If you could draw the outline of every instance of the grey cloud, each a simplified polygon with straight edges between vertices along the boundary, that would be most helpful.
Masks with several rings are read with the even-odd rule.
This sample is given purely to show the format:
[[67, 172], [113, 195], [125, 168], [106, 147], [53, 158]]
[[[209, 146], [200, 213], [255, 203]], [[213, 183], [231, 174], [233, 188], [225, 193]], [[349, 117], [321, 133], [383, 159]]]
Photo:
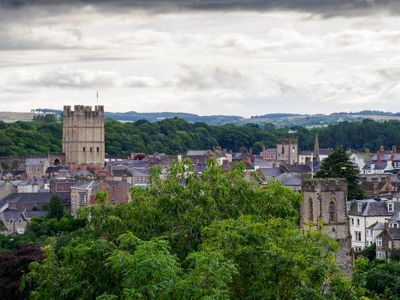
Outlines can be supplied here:
[[117, 73], [105, 71], [79, 70], [73, 70], [63, 66], [61, 69], [38, 73], [25, 72], [19, 72], [13, 80], [23, 85], [36, 87], [40, 86], [45, 87], [74, 88], [106, 87], [110, 87], [115, 85], [119, 78]]
[[232, 67], [220, 65], [211, 66], [181, 65], [182, 71], [178, 74], [176, 83], [174, 84], [178, 87], [191, 88], [195, 88], [199, 90], [217, 88], [228, 89], [245, 88], [250, 79], [242, 72]]
[[159, 87], [165, 84], [156, 80], [155, 78], [142, 76], [130, 76], [124, 79], [120, 74], [111, 71], [79, 69], [71, 69], [66, 66], [60, 68], [41, 72], [21, 71], [13, 75], [9, 83], [17, 83], [20, 85], [30, 87], [45, 87], [49, 88], [53, 87], [60, 88], [69, 88], [80, 89], [100, 87], [105, 88], [119, 87], [126, 88], [144, 88]]
[[170, 12], [174, 12], [182, 10], [207, 11], [232, 11], [239, 10], [262, 11], [284, 10], [299, 11], [326, 16], [364, 14], [373, 13], [379, 10], [385, 10], [391, 13], [400, 13], [400, 5], [398, 0], [245, 0], [188, 0], [184, 1], [180, 0], [119, 0], [115, 1], [95, 0], [84, 0], [78, 1], [60, 0], [56, 1], [52, 0], [0, 0], [0, 4], [7, 7], [16, 8], [38, 5], [63, 5], [67, 6], [88, 5], [108, 11], [113, 9], [122, 11], [130, 8], [135, 9], [143, 9], [155, 13]]

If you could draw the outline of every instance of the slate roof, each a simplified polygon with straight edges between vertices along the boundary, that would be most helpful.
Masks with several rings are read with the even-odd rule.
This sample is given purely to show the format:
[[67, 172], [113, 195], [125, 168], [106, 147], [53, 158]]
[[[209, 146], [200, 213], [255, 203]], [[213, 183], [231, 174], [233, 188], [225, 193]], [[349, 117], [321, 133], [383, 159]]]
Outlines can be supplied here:
[[393, 240], [400, 240], [400, 228], [389, 228], [388, 231], [389, 235], [391, 236]]
[[384, 229], [384, 225], [383, 223], [376, 221], [378, 222], [376, 222], [368, 227], [367, 228], [367, 229], [372, 230], [382, 230]]
[[22, 213], [16, 210], [12, 210], [8, 209], [3, 212], [2, 213], [5, 221], [8, 222], [11, 220], [13, 220], [15, 221], [19, 219], [24, 219]]
[[31, 178], [22, 181], [18, 184], [19, 186], [28, 185], [42, 185], [47, 183], [49, 182], [45, 179], [41, 178]]
[[[350, 208], [347, 215], [366, 216], [391, 216], [395, 213], [388, 211], [387, 203], [394, 203], [394, 211], [400, 211], [400, 202], [394, 201], [379, 201], [372, 199], [368, 199], [364, 200], [356, 200], [350, 201]], [[362, 202], [362, 208], [360, 213], [358, 210], [358, 204]]]
[[146, 172], [145, 172], [142, 170], [134, 168], [130, 168], [129, 167], [128, 172], [132, 177], [149, 177], [150, 175]]
[[309, 173], [311, 172], [311, 168], [310, 167], [306, 165], [294, 164], [283, 164], [282, 167], [283, 170], [290, 173]]
[[284, 172], [280, 169], [282, 168], [260, 168], [259, 170], [262, 172], [265, 177], [276, 177], [282, 174]]
[[400, 222], [400, 210], [397, 210], [389, 220], [391, 222]]
[[25, 218], [40, 217], [45, 217], [49, 214], [48, 213], [47, 211], [26, 211], [22, 212], [22, 213]]
[[126, 166], [113, 166], [112, 168], [112, 172], [113, 176], [124, 177], [122, 176], [126, 176], [130, 175], [128, 173], [128, 167]]
[[45, 193], [13, 193], [9, 195], [0, 201], [2, 202], [4, 201], [9, 203], [28, 202], [44, 202], [49, 203], [52, 196], [52, 194], [47, 192]]
[[82, 182], [79, 182], [76, 184], [72, 186], [71, 185], [71, 190], [72, 188], [79, 189], [92, 189], [96, 184], [96, 182], [95, 181], [91, 181], [85, 182], [86, 181]]
[[319, 151], [319, 155], [329, 156], [329, 154], [333, 151], [329, 148], [320, 148]]
[[287, 186], [301, 186], [301, 175], [298, 175], [290, 173], [284, 173], [276, 177], [276, 178], [282, 185]]

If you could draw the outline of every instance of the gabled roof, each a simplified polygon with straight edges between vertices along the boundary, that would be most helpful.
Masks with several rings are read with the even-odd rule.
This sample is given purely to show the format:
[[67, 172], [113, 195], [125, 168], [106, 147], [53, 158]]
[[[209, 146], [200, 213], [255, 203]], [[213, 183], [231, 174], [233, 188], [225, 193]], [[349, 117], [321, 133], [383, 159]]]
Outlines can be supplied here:
[[16, 210], [6, 209], [8, 210], [6, 210], [2, 212], [4, 220], [7, 222], [11, 221], [9, 220], [15, 220], [13, 221], [20, 219], [24, 220], [22, 213]]
[[367, 228], [367, 229], [372, 230], [383, 230], [384, 228], [384, 224], [380, 222], [377, 221], [368, 227]]

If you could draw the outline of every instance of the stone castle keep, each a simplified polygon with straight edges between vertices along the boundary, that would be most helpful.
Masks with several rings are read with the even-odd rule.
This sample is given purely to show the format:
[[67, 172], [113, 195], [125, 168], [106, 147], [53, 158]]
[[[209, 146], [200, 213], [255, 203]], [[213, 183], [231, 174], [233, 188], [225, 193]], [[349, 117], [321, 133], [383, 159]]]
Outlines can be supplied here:
[[303, 178], [302, 183], [303, 201], [300, 208], [301, 217], [300, 224], [302, 227], [311, 226], [315, 228], [324, 230], [325, 234], [335, 239], [341, 245], [336, 255], [336, 259], [338, 264], [345, 272], [349, 273], [352, 265], [351, 256], [351, 238], [348, 218], [347, 213], [347, 183], [345, 179], [334, 179], [330, 178], [318, 179], [309, 179]]
[[62, 150], [65, 155], [65, 162], [70, 165], [87, 165], [102, 166], [104, 163], [105, 153], [104, 130], [104, 106], [95, 106], [93, 111], [91, 106], [75, 105], [73, 110], [71, 110], [71, 106], [64, 106], [63, 113], [63, 131]]

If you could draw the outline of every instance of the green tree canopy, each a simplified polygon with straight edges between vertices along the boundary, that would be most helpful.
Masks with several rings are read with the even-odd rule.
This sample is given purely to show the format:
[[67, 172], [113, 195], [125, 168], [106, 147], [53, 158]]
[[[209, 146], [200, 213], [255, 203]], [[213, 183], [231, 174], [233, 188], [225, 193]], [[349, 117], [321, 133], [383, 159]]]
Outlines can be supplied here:
[[[357, 299], [358, 295], [343, 277], [336, 266], [333, 255], [338, 246], [336, 242], [314, 229], [301, 230], [298, 225], [298, 207], [302, 196], [274, 182], [262, 188], [255, 180], [244, 177], [244, 167], [240, 164], [227, 173], [219, 168], [215, 158], [209, 161], [206, 170], [200, 175], [192, 172], [189, 161], [173, 163], [167, 178], [161, 180], [159, 170], [152, 170], [150, 187], [146, 189], [132, 189], [132, 203], [112, 206], [108, 205], [86, 207], [77, 212], [80, 219], [86, 220], [86, 226], [67, 238], [55, 238], [46, 248], [46, 257], [43, 263], [35, 263], [24, 282], [31, 283], [37, 288], [30, 294], [33, 299], [234, 299], [338, 299], [338, 294], [348, 299]], [[164, 130], [173, 130], [168, 126]]]
[[49, 203], [44, 206], [44, 209], [48, 211], [48, 218], [55, 218], [58, 220], [62, 218], [64, 214], [64, 206], [61, 201], [59, 196], [57, 194], [53, 194], [51, 198]]
[[326, 178], [345, 178], [348, 183], [348, 200], [358, 199], [362, 199], [364, 197], [364, 193], [359, 184], [359, 169], [350, 160], [348, 155], [344, 149], [338, 148], [332, 153], [322, 162], [321, 167], [317, 173], [315, 177]]

